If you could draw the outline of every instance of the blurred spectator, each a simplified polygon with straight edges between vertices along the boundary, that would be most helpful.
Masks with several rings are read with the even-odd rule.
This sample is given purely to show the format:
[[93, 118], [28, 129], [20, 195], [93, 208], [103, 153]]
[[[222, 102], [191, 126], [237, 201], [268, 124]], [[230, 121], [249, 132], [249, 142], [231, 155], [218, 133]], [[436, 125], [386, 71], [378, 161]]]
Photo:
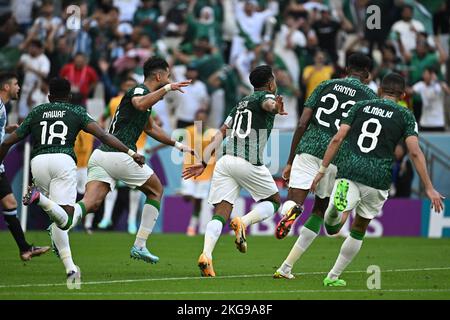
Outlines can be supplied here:
[[11, 5], [13, 14], [16, 20], [20, 27], [21, 31], [25, 33], [28, 29], [33, 24], [32, 15], [33, 6], [35, 2], [34, 0], [12, 0], [12, 4]]
[[114, 7], [117, 7], [119, 12], [120, 12], [120, 17], [119, 15], [120, 22], [132, 22], [133, 20], [134, 15], [141, 1], [139, 0], [113, 0], [113, 3]]
[[417, 34], [421, 32], [425, 32], [425, 28], [423, 24], [419, 21], [413, 19], [414, 6], [410, 5], [404, 5], [401, 12], [401, 16], [402, 20], [398, 21], [392, 26], [391, 31], [393, 37], [397, 37], [401, 42], [406, 52], [410, 52], [416, 48], [416, 44]]
[[40, 82], [42, 79], [47, 77], [50, 71], [50, 62], [46, 55], [44, 54], [43, 45], [39, 40], [32, 40], [28, 46], [28, 53], [22, 54], [19, 61], [18, 68], [22, 69], [24, 74], [19, 103], [19, 118], [24, 119], [29, 112], [31, 107], [28, 103], [28, 98], [36, 84]]
[[448, 56], [449, 52], [450, 30], [450, 5], [449, 1], [442, 1], [438, 10], [433, 17], [433, 28], [434, 34], [439, 36], [441, 46], [442, 46], [444, 51]]
[[305, 21], [304, 19], [296, 18], [294, 15], [290, 14], [286, 18], [286, 23], [281, 25], [280, 31], [276, 35], [274, 43], [274, 53], [278, 55], [283, 60], [284, 64], [289, 66], [288, 70], [294, 86], [299, 86], [300, 66], [296, 49], [306, 47], [306, 37], [302, 32], [298, 30]]
[[406, 147], [404, 143], [403, 143], [396, 146], [394, 154], [395, 156], [395, 161], [393, 165], [392, 175], [393, 181], [389, 193], [390, 197], [403, 198], [408, 198], [411, 196], [412, 182], [414, 177], [414, 173], [413, 168], [411, 162], [407, 156], [407, 151]]
[[424, 70], [429, 67], [435, 67], [441, 79], [442, 77], [440, 70], [440, 65], [444, 64], [447, 59], [447, 55], [444, 51], [440, 44], [439, 40], [435, 41], [437, 52], [430, 47], [427, 41], [427, 36], [423, 34], [419, 34], [416, 49], [412, 51], [408, 51], [404, 49], [401, 50], [404, 60], [410, 65], [409, 82], [411, 84], [413, 84], [420, 80], [422, 76]]
[[133, 22], [135, 26], [142, 27], [144, 32], [149, 35], [152, 42], [155, 42], [159, 37], [159, 24], [156, 22], [161, 13], [158, 2], [154, 0], [141, 0], [141, 6], [136, 11], [134, 15]]
[[73, 62], [64, 65], [60, 72], [60, 76], [68, 80], [71, 84], [71, 89], [72, 93], [80, 93], [83, 97], [83, 104], [85, 104], [87, 99], [89, 95], [93, 90], [97, 83], [98, 77], [96, 71], [91, 67], [87, 64], [87, 60], [84, 54], [78, 53], [74, 56]]
[[192, 80], [192, 82], [189, 86], [184, 89], [185, 93], [180, 96], [179, 104], [176, 108], [177, 128], [184, 128], [193, 124], [194, 122], [196, 112], [200, 109], [208, 110], [208, 102], [209, 98], [206, 85], [202, 81], [198, 79], [199, 73], [197, 69], [192, 65], [188, 65], [186, 73], [186, 78]]
[[389, 44], [385, 44], [381, 50], [382, 54], [382, 61], [380, 65], [376, 66], [373, 74], [373, 78], [381, 81], [385, 75], [391, 72], [396, 72], [402, 74], [402, 73], [406, 75], [404, 72], [404, 67], [402, 67], [402, 62], [400, 58], [396, 55], [396, 51], [394, 46]]
[[338, 22], [332, 19], [330, 12], [328, 8], [321, 10], [321, 19], [315, 22], [312, 26], [317, 36], [319, 43], [319, 47], [327, 53], [331, 60], [331, 62], [336, 63], [338, 58], [337, 51], [337, 36], [338, 32], [341, 28], [341, 23]]
[[194, 7], [198, 0], [191, 0], [189, 4], [187, 19], [188, 27], [186, 35], [189, 37], [190, 41], [194, 41], [201, 38], [208, 38], [208, 42], [214, 47], [221, 48], [222, 44], [222, 39], [220, 27], [219, 23], [215, 19], [214, 11], [212, 7], [208, 6], [202, 7], [198, 19], [194, 16]]
[[303, 82], [306, 87], [305, 101], [309, 97], [316, 87], [323, 81], [331, 79], [334, 72], [334, 67], [326, 63], [326, 57], [324, 52], [319, 50], [314, 56], [314, 65], [308, 66], [304, 69], [303, 76]]
[[423, 80], [418, 82], [412, 87], [412, 91], [420, 96], [422, 101], [422, 113], [420, 119], [420, 130], [425, 131], [445, 131], [444, 98], [446, 94], [450, 94], [450, 90], [447, 84], [438, 80], [437, 76], [433, 68], [427, 68], [423, 71], [422, 78]]
[[54, 5], [52, 0], [44, 0], [42, 5], [40, 9], [40, 15], [35, 19], [33, 24], [31, 28], [28, 32], [28, 35], [25, 41], [21, 46], [21, 48], [25, 48], [28, 44], [28, 43], [34, 39], [39, 39], [42, 43], [46, 41], [47, 37], [52, 31], [56, 33], [57, 36], [64, 34], [65, 28], [62, 20], [60, 17], [54, 16]]
[[298, 97], [300, 96], [300, 92], [298, 88], [292, 80], [290, 73], [284, 70], [274, 69], [274, 71], [277, 81], [277, 88], [278, 86], [277, 94], [283, 96], [284, 110], [288, 113], [289, 117], [276, 116], [274, 122], [274, 128], [284, 130], [293, 130], [296, 128], [299, 116], [298, 115]]
[[44, 78], [40, 82], [36, 82], [34, 87], [29, 96], [27, 101], [28, 105], [32, 108], [33, 108], [41, 104], [48, 103], [49, 103], [48, 95], [49, 93], [49, 86], [48, 79]]

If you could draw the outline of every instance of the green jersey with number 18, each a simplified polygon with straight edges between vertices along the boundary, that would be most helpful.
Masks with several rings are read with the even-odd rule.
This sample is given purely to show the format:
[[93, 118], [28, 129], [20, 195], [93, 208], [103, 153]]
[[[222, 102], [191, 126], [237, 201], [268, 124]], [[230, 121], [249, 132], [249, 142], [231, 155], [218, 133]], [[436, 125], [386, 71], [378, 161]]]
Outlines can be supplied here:
[[83, 130], [89, 123], [94, 121], [87, 112], [84, 107], [67, 103], [46, 103], [33, 108], [20, 126], [16, 131], [17, 137], [23, 138], [30, 134], [32, 134], [33, 146], [31, 158], [41, 154], [63, 153], [71, 156], [76, 163], [75, 153], [73, 149], [76, 138], [80, 130]]
[[342, 124], [347, 124], [351, 126], [350, 130], [340, 149], [342, 162], [339, 160], [337, 178], [346, 178], [373, 188], [383, 190], [388, 190], [392, 180], [392, 165], [394, 161], [394, 153], [396, 145], [402, 140], [410, 136], [418, 136], [418, 130], [414, 115], [407, 108], [400, 106], [392, 100], [384, 99], [376, 99], [374, 100], [358, 102], [350, 111], [348, 117], [342, 120]]
[[275, 99], [275, 95], [267, 91], [255, 91], [254, 93], [241, 99], [235, 107], [231, 111], [225, 122], [226, 126], [231, 129], [231, 133], [224, 146], [223, 153], [243, 158], [252, 164], [258, 166], [263, 165], [263, 152], [273, 127], [275, 115], [263, 109], [262, 106], [265, 101], [269, 99]]
[[296, 154], [306, 153], [322, 159], [329, 143], [331, 139], [336, 133], [339, 128], [341, 119], [345, 118], [349, 110], [356, 102], [364, 100], [376, 99], [377, 97], [374, 91], [364, 84], [358, 79], [351, 77], [341, 79], [333, 79], [322, 82], [313, 92], [305, 103], [305, 108], [309, 108], [313, 110], [313, 115], [308, 127], [296, 149]]
[[[136, 143], [144, 129], [151, 114], [151, 108], [145, 111], [141, 111], [135, 108], [132, 103], [132, 98], [148, 94], [151, 91], [143, 84], [139, 84], [139, 85], [127, 91], [123, 97], [111, 121], [108, 132], [117, 138], [129, 148], [137, 152]], [[101, 144], [100, 150], [108, 152], [117, 152], [117, 150], [107, 145]]]

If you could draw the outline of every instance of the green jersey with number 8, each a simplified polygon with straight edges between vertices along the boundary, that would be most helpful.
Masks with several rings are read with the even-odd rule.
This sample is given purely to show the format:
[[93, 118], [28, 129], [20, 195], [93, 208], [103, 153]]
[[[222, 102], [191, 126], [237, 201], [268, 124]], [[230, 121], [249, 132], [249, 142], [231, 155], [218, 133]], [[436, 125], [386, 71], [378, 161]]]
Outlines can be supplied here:
[[32, 135], [33, 145], [31, 159], [40, 154], [59, 153], [63, 153], [72, 157], [76, 163], [75, 153], [73, 149], [76, 138], [80, 130], [83, 130], [89, 123], [94, 121], [84, 107], [67, 103], [48, 103], [40, 105], [31, 110], [31, 111], [17, 130], [16, 133], [19, 138], [23, 138], [30, 134]]
[[346, 117], [348, 112], [355, 103], [359, 101], [373, 99], [377, 98], [375, 92], [356, 78], [349, 77], [342, 79], [333, 79], [322, 82], [313, 92], [305, 103], [305, 108], [309, 108], [313, 110], [313, 115], [308, 127], [296, 149], [296, 154], [306, 153], [322, 159], [329, 143], [331, 139], [336, 133], [339, 128], [341, 119]]
[[400, 106], [392, 100], [384, 99], [376, 99], [374, 100], [358, 102], [351, 110], [346, 118], [342, 120], [342, 123], [352, 126], [340, 149], [341, 156], [340, 160], [337, 164], [338, 168], [337, 178], [346, 178], [373, 188], [383, 190], [388, 190], [392, 180], [392, 165], [394, 161], [394, 151], [396, 146], [401, 140], [413, 135], [418, 136], [418, 130], [414, 115], [407, 108]]
[[275, 100], [275, 95], [267, 91], [255, 91], [254, 93], [241, 99], [237, 106], [233, 108], [226, 120], [225, 125], [232, 130], [222, 152], [226, 154], [244, 158], [252, 164], [258, 166], [263, 165], [263, 152], [273, 127], [275, 115], [263, 109], [262, 105], [266, 100], [271, 99]]

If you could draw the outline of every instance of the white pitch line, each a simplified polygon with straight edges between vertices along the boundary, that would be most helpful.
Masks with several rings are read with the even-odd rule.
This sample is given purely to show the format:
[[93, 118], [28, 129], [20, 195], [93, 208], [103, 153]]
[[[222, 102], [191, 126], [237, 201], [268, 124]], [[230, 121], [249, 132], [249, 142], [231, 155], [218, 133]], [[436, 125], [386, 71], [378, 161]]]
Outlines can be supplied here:
[[450, 292], [450, 288], [446, 289], [414, 289], [410, 288], [400, 289], [376, 289], [372, 290], [368, 289], [330, 289], [328, 290], [324, 289], [284, 290], [254, 291], [191, 291], [169, 292], [146, 292], [142, 291], [134, 292], [76, 292], [78, 291], [70, 292], [44, 292], [30, 293], [26, 292], [20, 293], [15, 292], [13, 293], [5, 293], [7, 292], [0, 293], [0, 296], [4, 295], [15, 296], [25, 295], [30, 296], [34, 295], [39, 296], [65, 295], [72, 296], [87, 296], [128, 295], [206, 295], [219, 295], [230, 294], [234, 295], [239, 294], [280, 294], [303, 293], [357, 293], [355, 292], [364, 293], [369, 293], [390, 292], [394, 293], [411, 292]]
[[[82, 282], [82, 285], [113, 284], [116, 283], [129, 283], [142, 282], [165, 281], [195, 280], [229, 279], [242, 278], [270, 277], [273, 275], [271, 274], [248, 274], [246, 275], [238, 275], [218, 276], [213, 278], [193, 277], [183, 277], [161, 278], [128, 279], [100, 281]], [[66, 282], [62, 283], [44, 284], [32, 284], [10, 285], [0, 285], [0, 289], [7, 288], [16, 288], [39, 287], [43, 287], [66, 286]], [[382, 270], [382, 272], [406, 272], [427, 271], [450, 270], [450, 267], [430, 267], [432, 268], [402, 269], [394, 269]], [[320, 272], [314, 272], [294, 273], [294, 275], [302, 276], [309, 275], [326, 274], [328, 271], [324, 271]], [[354, 271], [345, 271], [345, 273], [367, 273], [367, 270], [356, 270]]]

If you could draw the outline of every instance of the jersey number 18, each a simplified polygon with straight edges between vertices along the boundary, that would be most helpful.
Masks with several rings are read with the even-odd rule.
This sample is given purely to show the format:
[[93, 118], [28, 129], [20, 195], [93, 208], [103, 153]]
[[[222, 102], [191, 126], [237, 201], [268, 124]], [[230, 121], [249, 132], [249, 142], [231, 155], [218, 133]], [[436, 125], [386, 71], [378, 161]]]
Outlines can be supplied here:
[[[61, 145], [65, 145], [66, 141], [66, 137], [68, 132], [68, 128], [63, 121], [59, 120], [48, 126], [48, 121], [41, 121], [40, 124], [42, 126], [41, 137], [41, 145], [52, 145], [53, 143], [53, 139], [57, 138], [60, 139], [60, 143]], [[47, 137], [47, 130], [49, 135]], [[59, 128], [56, 130], [57, 126]], [[54, 132], [57, 131], [59, 132]]]

